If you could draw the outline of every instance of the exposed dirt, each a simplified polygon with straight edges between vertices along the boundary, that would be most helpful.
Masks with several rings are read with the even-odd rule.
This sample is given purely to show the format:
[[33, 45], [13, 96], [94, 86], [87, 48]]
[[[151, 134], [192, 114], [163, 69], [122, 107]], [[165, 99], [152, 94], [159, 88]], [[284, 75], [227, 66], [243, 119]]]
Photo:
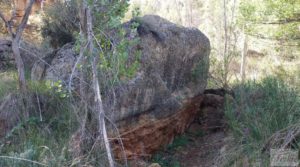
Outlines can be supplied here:
[[[153, 157], [152, 162], [158, 163], [163, 167], [219, 167], [221, 162], [222, 157], [222, 151], [224, 147], [228, 144], [227, 136], [226, 132], [221, 130], [213, 132], [209, 132], [201, 130], [202, 128], [198, 123], [194, 123], [188, 131], [184, 135], [188, 143], [184, 143], [178, 146], [171, 145], [167, 148], [159, 152]], [[177, 140], [183, 140], [182, 138]]]
[[220, 132], [216, 132], [209, 134], [208, 134], [202, 137], [196, 137], [192, 139], [194, 140], [177, 152], [176, 151], [175, 156], [176, 158], [179, 162], [181, 167], [208, 167], [219, 166], [218, 163], [219, 158], [221, 155], [221, 150], [226, 143], [225, 141], [226, 135], [223, 131], [218, 131]]

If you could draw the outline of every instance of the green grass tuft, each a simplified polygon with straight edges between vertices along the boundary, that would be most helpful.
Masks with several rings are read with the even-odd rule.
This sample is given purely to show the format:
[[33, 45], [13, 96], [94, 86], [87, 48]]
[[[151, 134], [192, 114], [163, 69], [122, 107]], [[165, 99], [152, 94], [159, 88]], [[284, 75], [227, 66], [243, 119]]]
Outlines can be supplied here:
[[[300, 99], [299, 94], [294, 87], [290, 86], [283, 81], [274, 77], [269, 77], [259, 81], [250, 81], [244, 84], [236, 85], [234, 89], [236, 93], [236, 103], [231, 103], [226, 105], [226, 118], [229, 126], [235, 137], [240, 148], [242, 148], [240, 157], [247, 157], [250, 162], [254, 162], [258, 159], [263, 162], [269, 161], [267, 154], [269, 150], [264, 151], [264, 149], [277, 148], [281, 147], [281, 141], [276, 141], [274, 145], [269, 146], [270, 138], [277, 132], [290, 129], [288, 127], [299, 124], [300, 120]], [[295, 148], [299, 150], [299, 147]]]
[[0, 100], [4, 97], [9, 93], [15, 93], [17, 89], [17, 72], [15, 71], [7, 71], [5, 72], [0, 72]]

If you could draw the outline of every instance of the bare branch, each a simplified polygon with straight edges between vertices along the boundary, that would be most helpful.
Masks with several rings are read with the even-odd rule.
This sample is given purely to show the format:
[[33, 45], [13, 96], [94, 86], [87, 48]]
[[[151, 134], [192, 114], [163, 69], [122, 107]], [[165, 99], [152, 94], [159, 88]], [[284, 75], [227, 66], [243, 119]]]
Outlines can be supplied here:
[[[94, 56], [90, 63], [91, 63], [92, 67], [92, 73], [94, 93], [95, 101], [95, 110], [98, 114], [98, 118], [99, 134], [103, 134], [104, 143], [106, 150], [110, 167], [114, 167], [114, 162], [112, 156], [112, 152], [110, 146], [106, 129], [105, 120], [105, 114], [102, 100], [100, 87], [98, 79], [97, 66], [99, 60], [99, 56]], [[91, 11], [86, 2], [87, 1], [83, 1], [80, 20], [81, 22], [81, 30], [83, 34], [84, 34], [87, 41], [87, 49], [89, 54], [93, 55], [94, 50], [93, 35], [93, 28], [92, 30], [93, 25]]]
[[7, 23], [7, 22], [2, 12], [0, 10], [0, 17], [3, 21], [6, 25]]
[[11, 27], [13, 26], [10, 24], [12, 22], [10, 20], [6, 20], [5, 17], [1, 11], [0, 12], [0, 18], [1, 18], [5, 25], [5, 26], [9, 32], [12, 36], [13, 38], [14, 36], [14, 34]]
[[33, 4], [36, 1], [34, 0], [30, 0], [30, 1], [25, 11], [25, 13], [23, 17], [21, 22], [16, 31], [16, 37], [15, 35], [16, 40], [20, 40], [23, 30], [24, 30], [28, 20], [29, 16], [30, 15]]

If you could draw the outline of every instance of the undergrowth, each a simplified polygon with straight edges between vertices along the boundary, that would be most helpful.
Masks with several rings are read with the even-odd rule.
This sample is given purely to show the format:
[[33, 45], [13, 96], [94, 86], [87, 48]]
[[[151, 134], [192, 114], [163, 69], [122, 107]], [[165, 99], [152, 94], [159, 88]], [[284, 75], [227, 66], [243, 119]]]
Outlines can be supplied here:
[[8, 94], [11, 93], [15, 92], [17, 87], [17, 73], [14, 71], [7, 71], [5, 72], [0, 72], [0, 100]]
[[[74, 163], [69, 154], [68, 149], [68, 142], [72, 134], [77, 129], [78, 124], [68, 99], [61, 96], [61, 92], [58, 92], [56, 88], [50, 87], [45, 83], [39, 83], [29, 82], [29, 91], [25, 96], [21, 95], [16, 92], [12, 93], [15, 100], [19, 100], [24, 107], [16, 108], [21, 111], [4, 111], [7, 112], [21, 112], [19, 113], [29, 112], [27, 117], [20, 116], [18, 121], [5, 137], [0, 140], [0, 166], [26, 167], [51, 166], [70, 166]], [[5, 96], [8, 85], [4, 85], [1, 79], [0, 85], [1, 97]]]
[[176, 157], [171, 154], [174, 153], [181, 148], [186, 147], [190, 142], [190, 140], [186, 133], [184, 134], [176, 137], [175, 137], [172, 143], [168, 145], [167, 146], [164, 151], [161, 151], [157, 153], [153, 156], [151, 161], [155, 163], [157, 163], [163, 167], [180, 167], [180, 164]]
[[[238, 84], [233, 87], [236, 94], [236, 101], [233, 103], [227, 103], [225, 111], [228, 125], [233, 134], [236, 141], [236, 147], [240, 148], [238, 153], [234, 153], [235, 157], [230, 157], [231, 161], [229, 162], [229, 166], [237, 163], [236, 162], [246, 158], [248, 162], [253, 165], [258, 163], [263, 166], [267, 165], [268, 167], [270, 160], [270, 149], [277, 149], [281, 148], [299, 150], [299, 145], [300, 113], [300, 100], [299, 93], [297, 90], [297, 86], [293, 86], [288, 84], [283, 80], [276, 77], [268, 77], [259, 81], [249, 81], [244, 84]], [[289, 141], [291, 142], [286, 144], [285, 141]], [[291, 138], [291, 133], [293, 137]]]

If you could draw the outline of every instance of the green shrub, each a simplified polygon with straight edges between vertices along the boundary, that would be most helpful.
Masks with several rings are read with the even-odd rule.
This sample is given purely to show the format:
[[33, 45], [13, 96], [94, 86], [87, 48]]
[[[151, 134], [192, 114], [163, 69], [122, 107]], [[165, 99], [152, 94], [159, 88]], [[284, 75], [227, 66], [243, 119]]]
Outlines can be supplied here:
[[55, 48], [60, 47], [67, 43], [76, 41], [75, 40], [75, 35], [79, 30], [79, 25], [78, 6], [76, 1], [57, 1], [52, 5], [47, 8], [46, 7], [45, 14], [43, 20], [44, 24], [42, 28], [42, 35], [44, 39], [48, 39], [49, 43], [50, 41], [51, 46]]
[[[244, 84], [238, 85], [235, 86], [236, 99], [236, 103], [228, 103], [226, 106], [226, 116], [228, 124], [234, 135], [237, 142], [235, 143], [239, 143], [238, 147], [242, 148], [240, 156], [248, 158], [250, 162], [256, 162], [257, 159], [262, 159], [262, 162], [270, 162], [266, 158], [270, 148], [280, 148], [283, 141], [277, 141], [270, 145], [270, 141], [273, 135], [278, 132], [288, 131], [290, 126], [297, 126], [299, 129], [300, 111], [300, 101], [299, 92], [297, 92], [295, 88], [289, 86], [282, 80], [273, 77], [269, 77], [259, 81], [250, 81]], [[282, 137], [284, 138], [284, 132]]]

